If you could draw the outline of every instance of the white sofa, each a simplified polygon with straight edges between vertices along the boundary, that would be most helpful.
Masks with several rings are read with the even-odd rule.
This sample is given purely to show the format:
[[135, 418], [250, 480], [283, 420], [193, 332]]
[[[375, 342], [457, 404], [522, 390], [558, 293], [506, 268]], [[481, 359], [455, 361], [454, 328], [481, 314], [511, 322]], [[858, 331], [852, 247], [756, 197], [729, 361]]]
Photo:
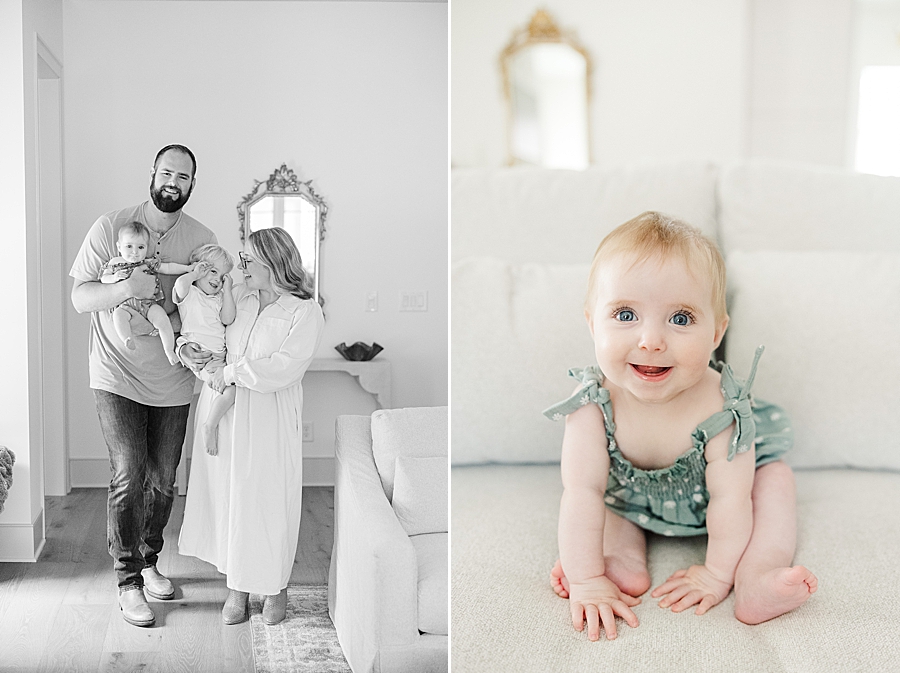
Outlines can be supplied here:
[[[452, 178], [451, 505], [451, 657], [454, 673], [481, 671], [795, 671], [900, 671], [900, 180], [813, 167], [757, 162], [722, 167], [700, 162], [674, 162], [579, 172], [521, 169], [454, 171]], [[718, 241], [729, 265], [729, 326], [723, 352], [739, 376], [747, 374], [756, 345], [766, 345], [754, 386], [754, 395], [781, 404], [792, 417], [796, 444], [785, 460], [796, 470], [798, 494], [798, 544], [795, 562], [808, 566], [819, 577], [819, 590], [799, 609], [759, 626], [745, 626], [733, 617], [733, 595], [703, 617], [660, 609], [647, 594], [635, 611], [642, 624], [633, 630], [621, 623], [618, 640], [592, 642], [572, 629], [567, 604], [550, 590], [548, 573], [558, 555], [556, 529], [561, 489], [558, 465], [563, 425], [543, 418], [541, 410], [572, 393], [566, 369], [593, 363], [592, 343], [581, 312], [588, 267], [596, 246], [611, 229], [645, 210], [659, 210], [695, 224]], [[675, 539], [650, 536], [649, 563], [654, 587], [675, 570], [704, 560], [705, 538]]]
[[329, 612], [346, 658], [354, 673], [446, 673], [448, 669], [448, 407], [425, 407], [375, 411], [371, 416], [338, 416], [336, 423], [335, 456], [336, 461], [334, 542], [328, 582]]

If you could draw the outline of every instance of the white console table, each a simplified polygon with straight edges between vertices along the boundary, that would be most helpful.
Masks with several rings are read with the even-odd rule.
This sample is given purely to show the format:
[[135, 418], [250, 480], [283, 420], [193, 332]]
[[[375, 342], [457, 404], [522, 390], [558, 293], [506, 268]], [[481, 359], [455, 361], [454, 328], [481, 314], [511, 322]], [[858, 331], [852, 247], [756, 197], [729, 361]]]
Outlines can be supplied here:
[[361, 388], [374, 396], [380, 408], [386, 409], [391, 407], [391, 368], [389, 360], [375, 359], [368, 361], [351, 361], [341, 358], [315, 358], [307, 371], [345, 372], [356, 378]]
[[[356, 379], [359, 385], [364, 391], [373, 395], [378, 406], [383, 409], [391, 408], [391, 365], [389, 360], [377, 358], [369, 361], [349, 361], [339, 357], [330, 357], [326, 358], [314, 358], [307, 371], [324, 372], [346, 372]], [[188, 429], [183, 457], [176, 474], [176, 485], [179, 495], [185, 495], [187, 490], [187, 466], [193, 442], [193, 428], [191, 424]], [[198, 379], [195, 384], [192, 412], [204, 384]]]

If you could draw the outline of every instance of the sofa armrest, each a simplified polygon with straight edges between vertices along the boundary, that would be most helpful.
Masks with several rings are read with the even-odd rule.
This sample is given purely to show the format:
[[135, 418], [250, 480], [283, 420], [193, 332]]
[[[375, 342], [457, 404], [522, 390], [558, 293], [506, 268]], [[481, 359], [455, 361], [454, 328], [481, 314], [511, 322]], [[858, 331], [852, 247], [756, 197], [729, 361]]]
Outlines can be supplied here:
[[370, 418], [365, 416], [338, 416], [336, 423], [335, 458], [335, 513], [334, 544], [329, 575], [329, 611], [350, 664], [354, 671], [374, 670], [372, 663], [381, 647], [413, 643], [419, 636], [417, 625], [417, 561], [412, 543], [396, 517], [383, 489], [373, 458]]

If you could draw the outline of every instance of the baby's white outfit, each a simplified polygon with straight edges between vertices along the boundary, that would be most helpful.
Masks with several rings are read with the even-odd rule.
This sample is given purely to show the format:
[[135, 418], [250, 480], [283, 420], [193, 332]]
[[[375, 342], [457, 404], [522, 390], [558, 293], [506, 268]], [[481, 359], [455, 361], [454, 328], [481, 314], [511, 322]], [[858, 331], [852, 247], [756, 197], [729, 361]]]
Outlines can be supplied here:
[[201, 378], [206, 379], [201, 375], [225, 365], [225, 326], [221, 320], [221, 311], [223, 304], [222, 291], [213, 296], [207, 294], [192, 284], [187, 294], [181, 302], [177, 302], [182, 324], [181, 335], [176, 343], [179, 347], [185, 343], [197, 343], [204, 349], [212, 352], [212, 359], [196, 374]]

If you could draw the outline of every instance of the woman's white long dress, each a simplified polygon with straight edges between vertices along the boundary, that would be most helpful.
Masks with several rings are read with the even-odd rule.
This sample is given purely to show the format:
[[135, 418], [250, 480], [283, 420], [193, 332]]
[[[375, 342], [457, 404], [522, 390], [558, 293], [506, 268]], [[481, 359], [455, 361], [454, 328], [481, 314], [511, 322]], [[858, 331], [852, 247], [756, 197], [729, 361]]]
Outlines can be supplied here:
[[[179, 543], [179, 553], [197, 557], [214, 565], [225, 575], [228, 588], [256, 594], [274, 595], [287, 585], [296, 551], [301, 513], [302, 471], [302, 377], [316, 353], [325, 319], [317, 302], [283, 294], [259, 314], [259, 293], [241, 285], [234, 287], [236, 318], [226, 331], [227, 356], [224, 380], [237, 383], [235, 403], [218, 425], [218, 456], [207, 455], [197, 424], [195, 430], [187, 499]], [[204, 385], [194, 418], [206, 418], [211, 400], [217, 393]]]

